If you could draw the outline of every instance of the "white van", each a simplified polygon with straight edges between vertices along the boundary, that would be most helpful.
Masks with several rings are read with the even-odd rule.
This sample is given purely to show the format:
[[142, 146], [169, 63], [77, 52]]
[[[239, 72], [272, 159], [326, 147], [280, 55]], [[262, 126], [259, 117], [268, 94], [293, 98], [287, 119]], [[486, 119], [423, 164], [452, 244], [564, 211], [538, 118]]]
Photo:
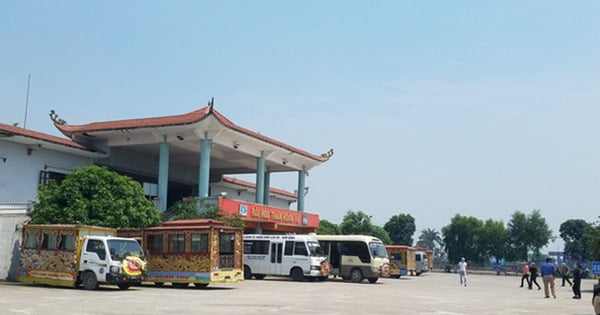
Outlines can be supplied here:
[[306, 278], [310, 280], [318, 279], [325, 280], [329, 274], [329, 265], [317, 240], [311, 236], [303, 235], [276, 235], [246, 234], [244, 237], [244, 279], [250, 279], [253, 277], [257, 279], [263, 279], [266, 275], [277, 276], [289, 276], [295, 281], [300, 281]]

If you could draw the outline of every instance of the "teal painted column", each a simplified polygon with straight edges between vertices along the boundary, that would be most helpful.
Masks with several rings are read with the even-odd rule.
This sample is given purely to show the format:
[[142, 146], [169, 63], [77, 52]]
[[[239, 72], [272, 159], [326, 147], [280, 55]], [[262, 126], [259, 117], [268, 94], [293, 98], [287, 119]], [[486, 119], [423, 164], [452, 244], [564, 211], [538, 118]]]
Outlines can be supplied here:
[[205, 137], [201, 141], [200, 164], [198, 178], [198, 183], [199, 187], [198, 192], [198, 198], [205, 198], [209, 196], [210, 166], [210, 160], [211, 152], [212, 140], [208, 138], [207, 134], [205, 132]]
[[158, 188], [157, 195], [159, 203], [157, 207], [159, 211], [165, 211], [167, 207], [167, 197], [168, 187], [169, 169], [170, 147], [166, 140], [166, 136], [164, 136], [164, 140], [160, 144], [159, 162], [158, 179]]
[[299, 171], [298, 174], [298, 186], [297, 190], [298, 192], [297, 197], [298, 195], [297, 207], [297, 211], [299, 211], [303, 212], [304, 210], [305, 189], [305, 182], [306, 172], [303, 166], [303, 170]]
[[266, 171], [268, 172], [265, 172], [264, 183], [264, 194], [263, 201], [265, 205], [269, 205], [270, 203], [270, 172]]
[[264, 202], [264, 188], [265, 168], [264, 164], [265, 165], [264, 153], [265, 152], [261, 151], [260, 155], [257, 159], [256, 183], [255, 203], [259, 204], [263, 204]]

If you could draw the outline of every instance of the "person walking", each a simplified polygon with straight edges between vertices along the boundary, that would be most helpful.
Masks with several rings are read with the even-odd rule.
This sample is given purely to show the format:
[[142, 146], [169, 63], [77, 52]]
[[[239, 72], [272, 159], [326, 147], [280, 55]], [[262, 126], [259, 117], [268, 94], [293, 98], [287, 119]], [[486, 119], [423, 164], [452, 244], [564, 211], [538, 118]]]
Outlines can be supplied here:
[[527, 287], [531, 288], [531, 284], [529, 279], [530, 275], [530, 270], [529, 263], [524, 261], [522, 271], [521, 283], [520, 287], [523, 287], [524, 285], [524, 280], [528, 283]]
[[465, 286], [466, 288], [467, 284], [467, 263], [464, 257], [463, 256], [457, 266], [457, 267], [459, 274], [460, 280], [460, 284]]
[[536, 265], [533, 261], [530, 265], [529, 270], [530, 274], [529, 289], [531, 290], [534, 284], [537, 286], [538, 290], [541, 290], [541, 288], [536, 279], [538, 270]]
[[565, 285], [565, 282], [568, 282], [571, 287], [573, 285], [569, 278], [570, 270], [566, 263], [562, 263], [560, 270], [562, 278], [562, 287], [566, 286]]
[[556, 270], [551, 258], [547, 258], [545, 263], [541, 267], [541, 274], [543, 279], [545, 298], [549, 298], [549, 285], [552, 294], [554, 298], [556, 298], [555, 287], [555, 276]]
[[572, 273], [573, 275], [573, 279], [572, 290], [574, 294], [573, 299], [581, 299], [581, 284], [582, 272], [580, 263], [579, 262], [575, 264], [575, 269]]

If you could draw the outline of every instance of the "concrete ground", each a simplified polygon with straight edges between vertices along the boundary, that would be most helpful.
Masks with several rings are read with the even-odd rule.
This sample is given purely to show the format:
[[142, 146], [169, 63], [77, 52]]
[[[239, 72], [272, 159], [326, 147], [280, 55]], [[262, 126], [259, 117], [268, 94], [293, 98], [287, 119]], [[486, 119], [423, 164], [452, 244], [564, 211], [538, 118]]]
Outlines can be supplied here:
[[296, 282], [279, 278], [268, 278], [264, 280], [248, 280], [239, 284], [211, 285], [205, 289], [186, 288], [180, 289], [168, 287], [158, 288], [149, 284], [123, 291], [107, 285], [94, 292], [80, 289], [57, 288], [9, 282], [0, 282], [0, 314], [43, 314], [47, 315], [82, 314], [284, 314], [468, 314], [594, 314], [591, 302], [591, 289], [597, 280], [584, 280], [582, 284], [582, 300], [573, 300], [570, 287], [557, 286], [557, 298], [544, 299], [543, 290], [520, 288], [520, 276], [469, 275], [467, 288], [458, 284], [458, 274], [437, 272], [399, 279], [381, 279], [375, 285], [364, 282], [359, 284], [344, 282], [339, 279], [331, 279], [325, 282]]

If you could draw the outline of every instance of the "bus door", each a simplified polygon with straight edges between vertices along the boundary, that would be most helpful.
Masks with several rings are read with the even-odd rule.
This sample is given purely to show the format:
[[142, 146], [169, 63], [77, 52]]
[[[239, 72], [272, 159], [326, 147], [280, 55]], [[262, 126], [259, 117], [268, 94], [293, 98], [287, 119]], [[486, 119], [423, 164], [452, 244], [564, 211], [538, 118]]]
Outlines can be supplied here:
[[283, 250], [283, 244], [279, 242], [272, 242], [271, 244], [270, 257], [270, 268], [269, 272], [270, 274], [281, 275], [283, 272], [282, 260]]

